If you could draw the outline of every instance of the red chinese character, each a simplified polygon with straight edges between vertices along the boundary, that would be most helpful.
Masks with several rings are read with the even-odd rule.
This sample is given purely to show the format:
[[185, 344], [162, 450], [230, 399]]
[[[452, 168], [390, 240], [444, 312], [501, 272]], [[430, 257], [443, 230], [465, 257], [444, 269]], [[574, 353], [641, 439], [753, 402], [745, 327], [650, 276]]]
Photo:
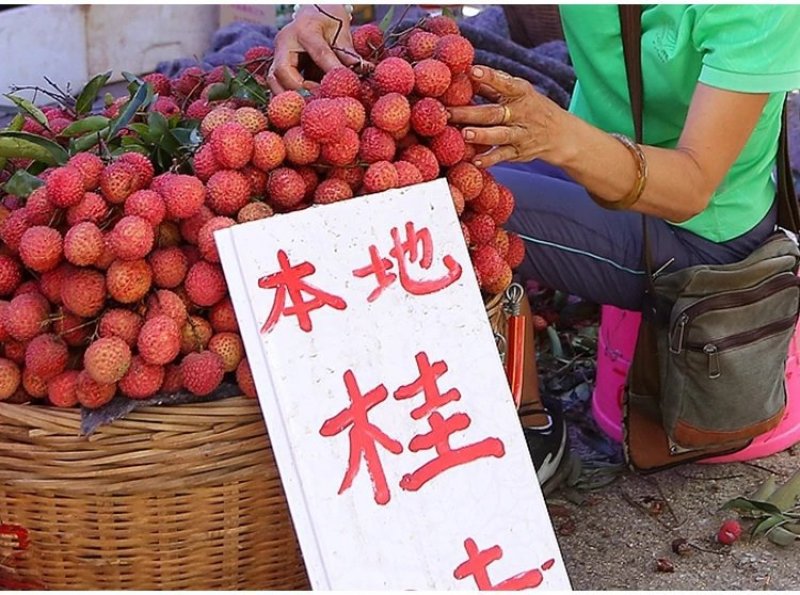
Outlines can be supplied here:
[[362, 395], [352, 370], [348, 370], [344, 375], [344, 379], [351, 405], [332, 418], [325, 421], [320, 430], [320, 434], [325, 437], [331, 437], [350, 427], [349, 434], [350, 452], [347, 470], [339, 490], [339, 494], [350, 487], [360, 465], [360, 461], [363, 455], [373, 486], [373, 492], [376, 503], [384, 505], [390, 501], [390, 495], [384, 471], [376, 447], [376, 442], [393, 454], [400, 454], [404, 449], [399, 442], [391, 438], [368, 420], [368, 413], [371, 408], [385, 400], [389, 393], [382, 384], [371, 390], [366, 395]]
[[440, 376], [447, 371], [447, 365], [442, 360], [431, 365], [426, 352], [419, 352], [415, 358], [421, 375], [413, 383], [398, 388], [393, 395], [397, 399], [407, 399], [422, 392], [425, 400], [424, 404], [412, 411], [411, 418], [418, 419], [429, 413], [428, 421], [431, 432], [414, 436], [409, 444], [409, 450], [416, 452], [423, 450], [435, 449], [437, 456], [412, 473], [404, 475], [400, 482], [401, 488], [410, 491], [416, 491], [429, 481], [441, 473], [453, 467], [465, 464], [484, 457], [501, 457], [505, 455], [503, 442], [496, 438], [487, 438], [471, 445], [453, 449], [449, 443], [450, 436], [454, 433], [469, 428], [471, 421], [466, 413], [456, 413], [445, 419], [436, 409], [450, 402], [460, 399], [460, 394], [457, 389], [451, 389], [443, 393], [439, 390], [437, 382]]
[[[327, 305], [339, 310], [344, 310], [347, 306], [344, 300], [320, 289], [302, 280], [304, 277], [314, 274], [317, 269], [308, 261], [291, 267], [286, 251], [279, 250], [277, 254], [280, 267], [280, 271], [261, 278], [258, 283], [260, 288], [267, 289], [277, 288], [271, 312], [261, 329], [262, 333], [270, 332], [282, 315], [289, 316], [293, 315], [297, 316], [300, 328], [307, 332], [313, 330], [309, 312]], [[307, 301], [303, 300], [303, 292], [311, 294], [314, 298]], [[287, 307], [286, 302], [287, 293], [292, 305]]]
[[369, 247], [371, 263], [366, 266], [353, 271], [354, 276], [362, 278], [374, 273], [379, 285], [368, 297], [369, 302], [373, 301], [399, 277], [401, 285], [411, 295], [427, 295], [446, 288], [460, 278], [462, 271], [461, 265], [450, 255], [445, 255], [442, 261], [447, 270], [446, 274], [436, 279], [424, 280], [414, 279], [408, 269], [408, 264], [418, 264], [422, 269], [429, 270], [433, 260], [433, 245], [430, 231], [426, 228], [416, 231], [412, 221], [405, 224], [406, 240], [401, 239], [397, 227], [390, 230], [394, 246], [388, 253], [398, 263], [398, 275], [387, 272], [395, 266], [393, 262], [379, 255], [375, 245]]
[[503, 552], [498, 544], [485, 550], [479, 550], [474, 540], [469, 538], [463, 543], [468, 556], [467, 560], [459, 565], [454, 572], [454, 578], [461, 580], [472, 575], [479, 590], [494, 591], [513, 591], [536, 588], [542, 583], [543, 579], [542, 571], [549, 570], [556, 563], [554, 559], [547, 560], [540, 569], [533, 569], [522, 572], [495, 585], [491, 583], [488, 574], [488, 565], [503, 557]]

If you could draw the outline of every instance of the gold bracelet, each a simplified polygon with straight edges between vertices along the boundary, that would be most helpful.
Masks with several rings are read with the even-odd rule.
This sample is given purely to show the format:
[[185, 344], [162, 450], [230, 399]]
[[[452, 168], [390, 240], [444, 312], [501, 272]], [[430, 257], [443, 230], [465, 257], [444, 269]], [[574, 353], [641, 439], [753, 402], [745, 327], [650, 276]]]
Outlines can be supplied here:
[[622, 210], [627, 209], [634, 205], [640, 198], [645, 188], [648, 174], [648, 170], [646, 158], [640, 146], [636, 143], [626, 136], [618, 133], [611, 133], [611, 135], [625, 146], [633, 156], [637, 164], [637, 179], [630, 193], [620, 200], [616, 201], [608, 201], [590, 194], [593, 200], [603, 208], [614, 210]]

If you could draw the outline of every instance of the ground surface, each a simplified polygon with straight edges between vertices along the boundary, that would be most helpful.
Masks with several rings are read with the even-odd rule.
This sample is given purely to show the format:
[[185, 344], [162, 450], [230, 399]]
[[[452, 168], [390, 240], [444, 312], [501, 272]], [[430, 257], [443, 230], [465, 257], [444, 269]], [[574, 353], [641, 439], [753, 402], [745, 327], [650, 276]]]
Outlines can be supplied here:
[[[737, 463], [718, 465], [695, 464], [645, 477], [623, 473], [610, 485], [594, 490], [560, 490], [548, 497], [549, 509], [573, 588], [582, 590], [800, 590], [800, 541], [789, 547], [779, 547], [762, 536], [750, 543], [745, 537], [730, 547], [717, 544], [715, 537], [721, 522], [737, 515], [718, 509], [729, 499], [751, 493], [771, 473], [782, 484], [800, 465], [800, 456], [788, 451], [749, 464]], [[681, 537], [699, 549], [690, 547], [687, 556], [673, 553], [671, 543]], [[658, 558], [670, 560], [674, 572], [657, 571]], [[659, 514], [648, 513], [646, 503], [666, 502]]]

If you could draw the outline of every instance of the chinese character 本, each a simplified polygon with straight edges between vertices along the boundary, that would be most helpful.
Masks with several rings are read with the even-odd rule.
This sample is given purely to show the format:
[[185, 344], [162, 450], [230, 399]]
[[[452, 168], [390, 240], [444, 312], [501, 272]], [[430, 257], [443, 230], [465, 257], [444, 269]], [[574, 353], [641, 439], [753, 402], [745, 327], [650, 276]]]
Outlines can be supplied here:
[[[272, 308], [268, 317], [261, 329], [262, 334], [270, 332], [281, 316], [297, 316], [298, 322], [301, 329], [306, 332], [310, 332], [312, 327], [310, 312], [324, 306], [329, 306], [339, 310], [345, 310], [347, 305], [343, 299], [316, 287], [302, 279], [315, 273], [316, 269], [313, 264], [307, 261], [294, 266], [290, 265], [288, 257], [285, 251], [279, 250], [277, 254], [280, 267], [280, 271], [261, 278], [258, 282], [259, 287], [263, 289], [276, 289]], [[306, 302], [303, 297], [304, 292], [314, 297]], [[287, 295], [291, 305], [286, 307]]]

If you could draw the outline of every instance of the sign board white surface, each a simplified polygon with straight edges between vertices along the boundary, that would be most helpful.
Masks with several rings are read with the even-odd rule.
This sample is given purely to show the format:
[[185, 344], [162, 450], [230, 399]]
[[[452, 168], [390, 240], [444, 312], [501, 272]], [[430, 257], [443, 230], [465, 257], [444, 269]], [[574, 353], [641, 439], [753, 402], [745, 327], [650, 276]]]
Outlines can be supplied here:
[[437, 181], [252, 222], [216, 232], [216, 239], [271, 440], [312, 585], [315, 589], [402, 590], [569, 588], [568, 579], [523, 436], [446, 182]]

